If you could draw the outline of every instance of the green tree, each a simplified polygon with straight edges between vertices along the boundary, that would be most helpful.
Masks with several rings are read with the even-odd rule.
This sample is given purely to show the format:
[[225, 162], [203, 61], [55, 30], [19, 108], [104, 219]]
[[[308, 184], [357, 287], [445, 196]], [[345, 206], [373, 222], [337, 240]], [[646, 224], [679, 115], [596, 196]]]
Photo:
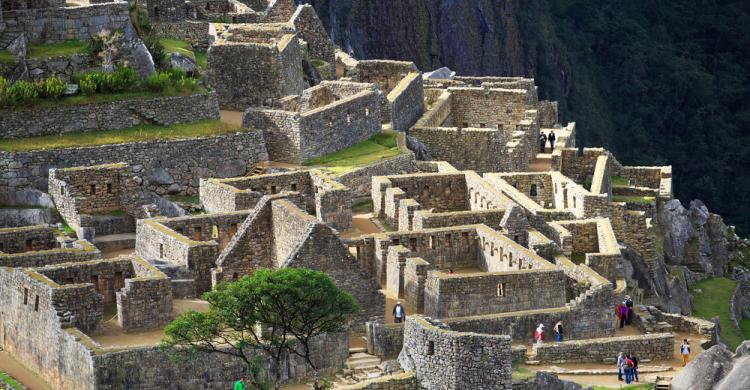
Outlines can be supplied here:
[[[176, 356], [194, 356], [199, 352], [225, 354], [241, 359], [252, 369], [256, 361], [258, 350], [262, 350], [280, 367], [281, 359], [286, 353], [301, 356], [316, 373], [317, 387], [318, 369], [310, 357], [310, 340], [320, 334], [340, 331], [347, 325], [349, 316], [359, 311], [359, 306], [351, 295], [339, 289], [325, 273], [308, 269], [286, 268], [278, 270], [263, 269], [232, 283], [219, 283], [213, 291], [205, 293], [203, 297], [210, 304], [207, 312], [188, 312], [180, 316], [165, 328], [165, 338], [161, 345]], [[281, 373], [277, 368], [273, 386], [278, 389], [280, 385]], [[254, 372], [254, 381], [260, 375]]]

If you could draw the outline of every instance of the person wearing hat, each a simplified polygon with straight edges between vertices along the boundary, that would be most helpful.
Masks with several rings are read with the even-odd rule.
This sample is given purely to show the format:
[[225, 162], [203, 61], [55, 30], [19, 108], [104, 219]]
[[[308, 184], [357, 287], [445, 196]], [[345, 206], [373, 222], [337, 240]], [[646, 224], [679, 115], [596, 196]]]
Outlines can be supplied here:
[[619, 324], [619, 329], [623, 329], [628, 317], [628, 310], [625, 301], [624, 301], [617, 306], [617, 313]]
[[627, 326], [628, 324], [629, 326], [634, 318], [634, 310], [633, 306], [634, 306], [632, 298], [628, 295], [629, 296], [626, 296], [625, 302], [627, 309], [628, 313], [626, 321]]
[[396, 323], [402, 323], [405, 317], [405, 310], [402, 305], [400, 301], [397, 301], [397, 302], [393, 309], [394, 321]]
[[534, 338], [535, 340], [537, 345], [542, 345], [545, 338], [544, 327], [544, 325], [540, 323], [536, 330], [534, 334]]

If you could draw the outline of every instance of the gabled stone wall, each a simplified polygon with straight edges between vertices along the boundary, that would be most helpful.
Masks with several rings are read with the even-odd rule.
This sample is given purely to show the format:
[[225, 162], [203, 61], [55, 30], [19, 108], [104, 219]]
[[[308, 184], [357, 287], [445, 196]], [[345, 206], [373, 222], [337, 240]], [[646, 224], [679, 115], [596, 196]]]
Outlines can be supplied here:
[[54, 226], [42, 225], [31, 226], [15, 228], [4, 228], [0, 229], [0, 254], [14, 254], [28, 252], [48, 250], [58, 247], [55, 230]]

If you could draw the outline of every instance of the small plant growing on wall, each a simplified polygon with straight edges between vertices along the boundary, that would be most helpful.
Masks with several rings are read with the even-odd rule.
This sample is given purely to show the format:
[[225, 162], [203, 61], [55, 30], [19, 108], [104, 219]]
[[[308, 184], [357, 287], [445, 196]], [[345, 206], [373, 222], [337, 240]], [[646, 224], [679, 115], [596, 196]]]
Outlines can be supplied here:
[[112, 32], [111, 30], [104, 29], [97, 33], [93, 39], [99, 43], [92, 45], [96, 48], [101, 48], [97, 54], [97, 56], [102, 60], [102, 67], [106, 72], [110, 72], [114, 71], [114, 60], [117, 53], [118, 52], [117, 43], [123, 34], [119, 31]]

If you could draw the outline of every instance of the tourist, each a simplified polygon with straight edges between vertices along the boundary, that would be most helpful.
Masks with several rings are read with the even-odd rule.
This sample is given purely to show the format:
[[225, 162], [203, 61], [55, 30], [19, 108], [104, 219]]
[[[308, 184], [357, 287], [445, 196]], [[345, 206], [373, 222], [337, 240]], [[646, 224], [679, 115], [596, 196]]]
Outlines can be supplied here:
[[631, 325], [631, 323], [634, 317], [634, 313], [633, 302], [632, 298], [628, 295], [625, 301], [628, 313], [627, 319], [626, 322], [627, 325]]
[[554, 130], [551, 129], [549, 134], [547, 138], [549, 141], [551, 149], [551, 151], [552, 153], [554, 149], [554, 145], [556, 138], [556, 134], [555, 136]]
[[562, 342], [563, 340], [563, 325], [562, 320], [560, 320], [554, 325], [553, 329], [555, 336], [556, 342]]
[[400, 301], [397, 301], [396, 305], [394, 306], [393, 311], [394, 319], [395, 323], [402, 323], [405, 318], [405, 310], [402, 305]]
[[686, 366], [689, 360], [690, 350], [690, 345], [687, 339], [684, 339], [682, 344], [680, 348], [680, 352], [682, 356], [683, 360], [683, 367]]
[[628, 317], [628, 311], [625, 300], [622, 303], [617, 306], [617, 313], [619, 324], [619, 328], [624, 330], [624, 326], [626, 321]]
[[545, 132], [540, 132], [538, 139], [539, 141], [539, 152], [541, 153], [545, 153], [545, 145], [547, 141], [547, 136], [543, 133]]
[[248, 377], [243, 377], [239, 379], [234, 383], [234, 390], [245, 390], [245, 386], [244, 383], [247, 378]]
[[633, 363], [633, 367], [631, 368], [632, 378], [636, 381], [634, 382], [639, 382], [638, 371], [638, 360], [637, 356], [633, 353], [629, 353], [628, 355], [628, 359], [630, 359]]
[[537, 345], [542, 345], [545, 338], [544, 327], [544, 325], [540, 323], [536, 330], [535, 329], [534, 338], [535, 340]]
[[449, 269], [449, 275], [453, 275], [454, 273], [453, 269], [451, 269], [453, 268]]
[[632, 371], [634, 366], [634, 362], [628, 357], [629, 355], [624, 356], [625, 365], [624, 369], [625, 373], [625, 381], [628, 385], [632, 382], [633, 378], [633, 374]]
[[623, 375], [625, 364], [625, 358], [623, 352], [619, 352], [617, 359], [618, 377], [618, 381], [622, 381], [623, 379]]

